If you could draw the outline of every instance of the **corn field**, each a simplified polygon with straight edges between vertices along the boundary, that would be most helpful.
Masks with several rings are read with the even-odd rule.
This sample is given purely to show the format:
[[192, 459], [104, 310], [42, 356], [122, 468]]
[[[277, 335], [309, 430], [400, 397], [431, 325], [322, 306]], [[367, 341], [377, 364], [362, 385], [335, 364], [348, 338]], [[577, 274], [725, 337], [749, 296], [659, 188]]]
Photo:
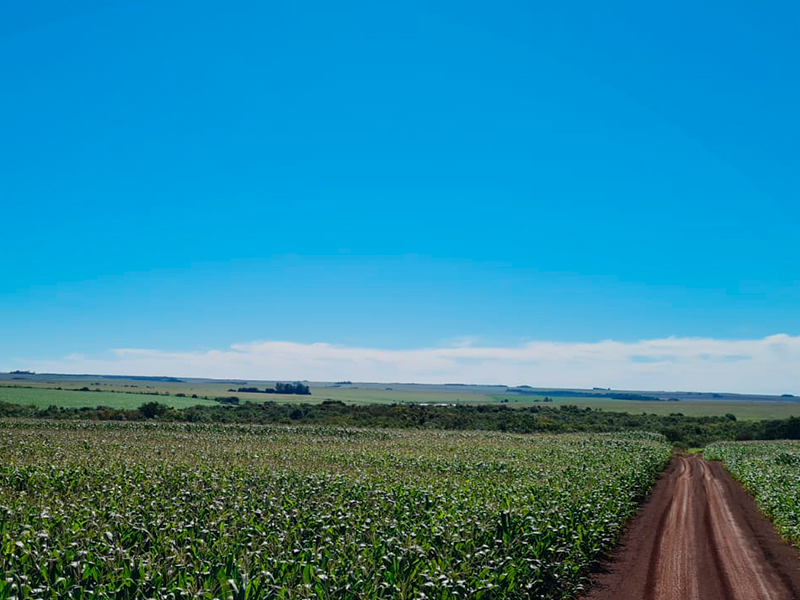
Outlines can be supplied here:
[[205, 598], [346, 599], [569, 598], [580, 592], [590, 565], [613, 546], [624, 524], [669, 459], [670, 447], [661, 436], [646, 434], [532, 436], [495, 433], [201, 425], [0, 421], [0, 598]]
[[704, 450], [704, 456], [711, 460], [721, 460], [730, 473], [749, 491], [753, 494], [757, 504], [764, 514], [772, 520], [782, 535], [796, 544], [800, 543], [800, 441], [760, 441], [758, 442], [721, 442], [710, 445]]

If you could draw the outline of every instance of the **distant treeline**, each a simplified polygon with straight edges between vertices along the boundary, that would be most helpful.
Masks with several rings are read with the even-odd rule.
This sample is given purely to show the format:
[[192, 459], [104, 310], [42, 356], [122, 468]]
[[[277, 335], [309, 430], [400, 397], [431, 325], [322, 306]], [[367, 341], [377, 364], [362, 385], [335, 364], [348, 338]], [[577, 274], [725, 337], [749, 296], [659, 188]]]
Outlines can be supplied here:
[[299, 382], [293, 383], [282, 383], [278, 382], [273, 389], [268, 388], [261, 390], [256, 387], [240, 387], [237, 389], [229, 389], [230, 392], [251, 393], [280, 394], [310, 395], [310, 389], [308, 385], [305, 385]]
[[516, 388], [508, 388], [506, 392], [525, 395], [529, 395], [570, 398], [591, 398], [642, 401], [678, 401], [677, 398], [664, 399], [654, 396], [630, 393], [600, 393], [584, 391], [562, 390], [549, 390], [545, 391], [535, 390], [525, 387], [520, 387]]
[[56, 407], [42, 408], [0, 402], [0, 417], [63, 419], [138, 420], [151, 419], [182, 422], [208, 422], [261, 424], [292, 423], [381, 428], [425, 428], [459, 430], [492, 430], [524, 433], [543, 432], [608, 432], [626, 430], [641, 430], [662, 433], [674, 444], [688, 446], [701, 446], [713, 441], [727, 440], [776, 439], [800, 439], [800, 418], [794, 417], [782, 420], [737, 421], [735, 415], [691, 417], [677, 413], [669, 415], [634, 414], [568, 406], [533, 406], [516, 409], [502, 405], [452, 406], [386, 405], [347, 405], [339, 401], [327, 400], [320, 404], [279, 404], [269, 401], [262, 403], [223, 404], [175, 409], [155, 401], [145, 403], [134, 411], [104, 407], [70, 408]]

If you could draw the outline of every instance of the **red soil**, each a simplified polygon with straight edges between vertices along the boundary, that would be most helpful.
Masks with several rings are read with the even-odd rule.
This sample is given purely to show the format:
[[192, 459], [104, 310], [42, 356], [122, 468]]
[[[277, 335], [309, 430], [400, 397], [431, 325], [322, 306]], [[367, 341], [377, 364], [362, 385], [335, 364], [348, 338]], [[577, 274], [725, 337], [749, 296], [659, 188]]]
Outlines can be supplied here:
[[770, 522], [759, 513], [752, 498], [719, 463], [706, 461], [696, 456], [676, 458], [658, 482], [651, 497], [628, 527], [619, 547], [600, 573], [593, 577], [593, 588], [583, 600], [800, 600], [800, 562], [797, 549], [783, 541]]

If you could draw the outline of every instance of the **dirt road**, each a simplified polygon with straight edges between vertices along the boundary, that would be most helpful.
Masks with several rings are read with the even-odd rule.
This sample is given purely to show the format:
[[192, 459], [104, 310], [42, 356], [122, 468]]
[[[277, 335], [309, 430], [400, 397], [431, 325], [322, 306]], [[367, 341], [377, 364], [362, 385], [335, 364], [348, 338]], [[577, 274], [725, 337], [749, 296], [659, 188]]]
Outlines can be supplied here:
[[773, 526], [758, 512], [752, 499], [731, 477], [719, 463], [705, 461], [697, 455], [675, 459], [657, 484], [651, 497], [628, 528], [618, 549], [594, 580], [594, 586], [587, 600], [800, 600], [800, 560], [797, 549], [783, 542]]

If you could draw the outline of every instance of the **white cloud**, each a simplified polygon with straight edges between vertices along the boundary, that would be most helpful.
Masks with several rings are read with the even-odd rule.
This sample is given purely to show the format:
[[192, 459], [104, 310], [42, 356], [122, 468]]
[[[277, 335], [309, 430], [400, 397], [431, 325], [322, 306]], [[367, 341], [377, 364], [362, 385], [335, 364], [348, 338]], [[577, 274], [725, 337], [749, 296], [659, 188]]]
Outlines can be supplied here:
[[336, 380], [437, 383], [445, 382], [527, 384], [539, 387], [611, 387], [619, 389], [731, 391], [757, 393], [800, 393], [800, 336], [780, 334], [759, 339], [723, 340], [704, 338], [669, 338], [627, 342], [608, 340], [589, 343], [572, 343], [536, 341], [513, 347], [476, 346], [463, 340], [451, 346], [401, 350], [345, 346], [322, 343], [305, 344], [283, 341], [261, 341], [231, 345], [228, 349], [185, 352], [173, 352], [145, 349], [116, 349], [106, 357], [90, 358], [77, 353], [56, 361], [26, 361], [25, 365], [40, 372], [84, 373], [134, 375], [165, 375], [195, 377], [332, 381]]

